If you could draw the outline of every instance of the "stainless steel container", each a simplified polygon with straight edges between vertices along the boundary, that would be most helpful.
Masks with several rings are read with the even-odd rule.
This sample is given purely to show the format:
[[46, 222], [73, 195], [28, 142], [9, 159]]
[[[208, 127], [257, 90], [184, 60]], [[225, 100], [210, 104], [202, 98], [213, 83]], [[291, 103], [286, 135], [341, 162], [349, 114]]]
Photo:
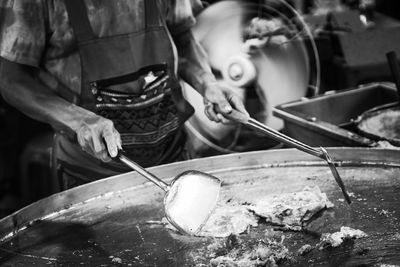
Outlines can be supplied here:
[[364, 112], [374, 107], [397, 101], [397, 96], [395, 88], [392, 84], [386, 83], [374, 83], [360, 86], [354, 89], [328, 92], [322, 95], [311, 98], [304, 98], [300, 100], [280, 105], [274, 109], [273, 114], [284, 121], [284, 132], [288, 135], [312, 146], [355, 146], [370, 147], [375, 145], [374, 141], [360, 134], [357, 129], [354, 123], [358, 116]]

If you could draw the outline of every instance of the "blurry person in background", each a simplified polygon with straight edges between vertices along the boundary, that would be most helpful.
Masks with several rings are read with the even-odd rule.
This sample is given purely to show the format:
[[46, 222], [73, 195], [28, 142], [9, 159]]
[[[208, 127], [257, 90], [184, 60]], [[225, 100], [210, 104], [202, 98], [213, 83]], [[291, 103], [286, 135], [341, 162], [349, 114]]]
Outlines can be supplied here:
[[186, 159], [189, 155], [185, 149], [185, 135], [182, 130], [182, 124], [193, 114], [193, 108], [183, 99], [178, 79], [178, 75], [197, 90], [204, 98], [205, 112], [210, 121], [227, 122], [223, 114], [229, 113], [234, 109], [246, 113], [242, 102], [229, 88], [216, 82], [202, 49], [192, 36], [190, 29], [195, 22], [194, 14], [202, 9], [200, 1], [191, 0], [1, 0], [0, 5], [0, 91], [6, 101], [32, 118], [51, 124], [56, 132], [53, 149], [54, 163], [63, 190], [78, 185], [127, 171], [126, 167], [113, 159], [122, 148], [129, 157], [145, 167]]
[[315, 0], [314, 3], [314, 8], [312, 12], [315, 15], [325, 15], [331, 12], [341, 12], [348, 9], [347, 8], [343, 3], [342, 5], [342, 1], [338, 0]]

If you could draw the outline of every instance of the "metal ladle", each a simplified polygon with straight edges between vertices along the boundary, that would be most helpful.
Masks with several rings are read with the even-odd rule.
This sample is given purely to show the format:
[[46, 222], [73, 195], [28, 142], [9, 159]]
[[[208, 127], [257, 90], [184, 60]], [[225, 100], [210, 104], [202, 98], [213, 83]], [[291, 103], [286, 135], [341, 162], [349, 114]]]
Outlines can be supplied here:
[[181, 173], [174, 178], [169, 185], [130, 159], [120, 152], [118, 156], [119, 160], [129, 167], [137, 172], [158, 186], [166, 192], [164, 199], [164, 207], [166, 216], [169, 222], [179, 230], [190, 235], [196, 235], [201, 229], [207, 221], [217, 202], [221, 186], [221, 182], [217, 177], [198, 171], [192, 170]]
[[320, 147], [320, 151], [305, 144], [297, 140], [285, 135], [246, 115], [237, 111], [233, 110], [230, 114], [223, 115], [230, 119], [241, 123], [259, 132], [268, 136], [277, 141], [298, 149], [302, 151], [324, 160], [327, 162], [330, 169], [335, 180], [339, 186], [346, 200], [350, 205], [351, 199], [339, 174], [334, 163], [326, 150], [322, 147]]

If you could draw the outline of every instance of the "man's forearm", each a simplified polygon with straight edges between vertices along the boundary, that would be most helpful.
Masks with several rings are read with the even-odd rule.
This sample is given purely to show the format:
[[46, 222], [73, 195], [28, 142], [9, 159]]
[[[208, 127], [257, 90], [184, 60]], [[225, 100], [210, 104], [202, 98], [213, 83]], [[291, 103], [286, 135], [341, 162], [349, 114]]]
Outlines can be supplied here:
[[211, 83], [215, 82], [215, 78], [211, 71], [208, 61], [207, 56], [203, 49], [197, 41], [193, 36], [191, 31], [188, 31], [174, 38], [178, 50], [179, 58], [179, 73], [180, 77], [188, 83], [194, 88], [201, 94], [203, 95], [206, 83]]
[[0, 91], [4, 99], [11, 105], [15, 107], [31, 118], [47, 123], [53, 126], [56, 130], [61, 131], [71, 137], [75, 136], [76, 131], [79, 127], [80, 122], [84, 119], [94, 115], [94, 114], [84, 109], [70, 103], [62, 98], [49, 88], [33, 77], [31, 73], [30, 67], [25, 66], [5, 60], [0, 57]]

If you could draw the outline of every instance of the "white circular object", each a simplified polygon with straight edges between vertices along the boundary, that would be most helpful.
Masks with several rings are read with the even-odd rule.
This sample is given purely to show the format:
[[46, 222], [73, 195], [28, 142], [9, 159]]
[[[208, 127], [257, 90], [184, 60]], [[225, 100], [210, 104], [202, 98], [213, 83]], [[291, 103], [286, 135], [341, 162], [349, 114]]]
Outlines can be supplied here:
[[256, 70], [254, 64], [250, 60], [248, 54], [241, 54], [239, 55], [231, 56], [224, 62], [222, 70], [222, 74], [225, 81], [234, 86], [238, 87], [242, 87], [246, 86], [250, 84], [255, 81], [256, 75]]

